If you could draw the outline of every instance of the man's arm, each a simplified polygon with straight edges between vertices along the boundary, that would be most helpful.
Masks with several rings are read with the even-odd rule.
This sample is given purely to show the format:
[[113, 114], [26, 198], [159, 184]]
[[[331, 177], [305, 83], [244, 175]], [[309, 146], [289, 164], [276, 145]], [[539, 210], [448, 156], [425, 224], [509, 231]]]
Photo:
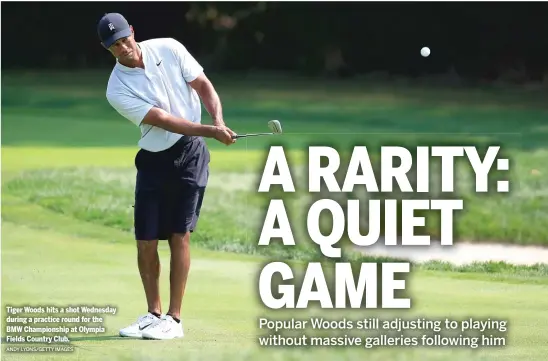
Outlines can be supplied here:
[[179, 134], [190, 136], [200, 136], [209, 138], [213, 138], [227, 145], [234, 143], [232, 136], [226, 128], [222, 127], [194, 123], [188, 120], [174, 116], [165, 111], [150, 104], [138, 98], [117, 92], [107, 93], [107, 99], [116, 111], [136, 125], [146, 124], [154, 126]]
[[235, 142], [230, 131], [226, 128], [217, 126], [207, 125], [192, 122], [183, 118], [176, 117], [159, 108], [153, 107], [148, 112], [143, 119], [142, 123], [152, 125], [169, 131], [175, 133], [182, 134], [188, 136], [199, 136], [216, 139], [226, 145], [232, 144]]
[[183, 118], [176, 117], [159, 108], [153, 107], [147, 113], [143, 119], [141, 124], [149, 124], [169, 131], [175, 133], [190, 136], [201, 136], [211, 138], [217, 138], [218, 129], [214, 126], [201, 124], [192, 122]]
[[204, 73], [204, 69], [186, 48], [178, 41], [174, 39], [169, 39], [171, 47], [179, 64], [183, 78], [192, 88], [196, 90], [213, 121], [213, 124], [217, 126], [226, 126], [223, 119], [221, 102], [219, 97], [211, 82]]
[[197, 78], [189, 83], [192, 88], [195, 89], [198, 94], [202, 100], [206, 109], [210, 115], [213, 121], [213, 124], [217, 126], [225, 126], [222, 113], [222, 107], [220, 99], [213, 85], [204, 73], [201, 73]]

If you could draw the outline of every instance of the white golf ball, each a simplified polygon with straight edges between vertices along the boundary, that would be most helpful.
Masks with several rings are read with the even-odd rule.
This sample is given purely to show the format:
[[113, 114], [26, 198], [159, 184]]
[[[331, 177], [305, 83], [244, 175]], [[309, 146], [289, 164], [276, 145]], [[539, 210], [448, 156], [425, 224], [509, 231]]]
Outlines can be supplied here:
[[424, 57], [428, 57], [430, 54], [430, 49], [427, 47], [423, 47], [421, 50], [421, 55]]

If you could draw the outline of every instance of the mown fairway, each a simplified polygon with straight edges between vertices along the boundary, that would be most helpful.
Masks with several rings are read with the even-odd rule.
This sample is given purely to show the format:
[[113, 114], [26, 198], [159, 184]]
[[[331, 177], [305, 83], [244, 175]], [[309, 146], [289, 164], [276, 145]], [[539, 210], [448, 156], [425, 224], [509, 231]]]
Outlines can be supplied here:
[[[77, 354], [2, 354], [2, 360], [51, 360], [55, 359], [102, 360], [135, 360], [284, 359], [313, 360], [348, 359], [451, 360], [543, 360], [548, 349], [544, 338], [548, 330], [548, 266], [514, 267], [502, 264], [473, 266], [451, 271], [444, 265], [431, 264], [414, 271], [409, 285], [414, 304], [412, 312], [380, 313], [372, 310], [326, 313], [327, 317], [404, 317], [501, 318], [509, 320], [508, 347], [481, 351], [437, 349], [321, 349], [294, 351], [269, 349], [261, 351], [257, 348], [257, 318], [282, 316], [262, 309], [257, 298], [257, 278], [266, 256], [310, 260], [318, 254], [305, 242], [292, 255], [277, 247], [260, 249], [256, 247], [266, 199], [254, 195], [268, 144], [285, 144], [295, 165], [304, 161], [300, 153], [306, 145], [325, 144], [344, 147], [360, 143], [374, 148], [386, 144], [424, 145], [444, 141], [500, 145], [511, 160], [512, 193], [508, 196], [476, 196], [470, 193], [466, 177], [462, 184], [468, 207], [456, 226], [461, 237], [478, 242], [489, 240], [526, 244], [546, 244], [548, 153], [543, 149], [548, 130], [544, 123], [548, 113], [538, 94], [392, 89], [386, 86], [349, 84], [332, 87], [320, 84], [296, 84], [242, 81], [235, 85], [228, 79], [218, 79], [218, 88], [224, 103], [226, 121], [237, 132], [265, 131], [267, 120], [279, 119], [284, 126], [285, 136], [242, 141], [228, 149], [211, 141], [212, 178], [198, 233], [194, 236], [193, 263], [183, 313], [186, 337], [171, 343], [117, 338], [118, 330], [146, 310], [136, 264], [131, 212], [134, 175], [133, 161], [138, 130], [111, 110], [103, 97], [107, 73], [3, 76], [2, 98], [2, 338], [5, 334], [5, 306], [10, 305], [108, 305], [118, 307], [116, 316], [105, 316], [106, 333], [99, 335], [72, 335]], [[163, 306], [168, 301], [169, 252], [165, 243], [161, 245]], [[291, 312], [282, 317], [306, 317], [306, 312]], [[297, 224], [302, 214], [294, 211]], [[295, 201], [296, 210], [303, 205]]]

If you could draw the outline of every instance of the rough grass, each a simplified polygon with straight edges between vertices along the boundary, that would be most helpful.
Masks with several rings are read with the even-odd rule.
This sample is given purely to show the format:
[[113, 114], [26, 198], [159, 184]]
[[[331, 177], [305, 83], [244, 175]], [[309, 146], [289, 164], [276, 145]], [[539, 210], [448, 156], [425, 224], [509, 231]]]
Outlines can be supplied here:
[[[432, 192], [419, 197], [427, 199], [445, 199], [459, 196], [464, 199], [464, 210], [456, 212], [454, 228], [457, 242], [461, 240], [476, 242], [497, 242], [532, 245], [548, 245], [548, 230], [545, 226], [548, 221], [548, 187], [539, 174], [527, 171], [531, 166], [548, 160], [544, 155], [515, 159], [510, 177], [511, 192], [507, 194], [498, 194], [492, 191], [486, 194], [474, 194], [473, 173], [465, 163], [456, 170], [456, 194], [447, 195], [439, 192], [440, 172], [433, 170], [431, 180]], [[356, 191], [349, 194], [324, 192], [311, 194], [307, 192], [308, 184], [304, 166], [294, 168], [293, 178], [297, 193], [283, 193], [280, 186], [272, 186], [271, 192], [260, 194], [255, 191], [260, 181], [261, 173], [240, 173], [234, 161], [234, 171], [217, 171], [213, 168], [204, 206], [204, 215], [200, 222], [202, 228], [208, 230], [206, 237], [213, 242], [226, 243], [227, 238], [239, 243], [258, 238], [270, 200], [280, 198], [284, 200], [291, 223], [296, 227], [294, 232], [298, 238], [306, 238], [307, 233], [304, 227], [309, 206], [317, 200], [325, 198], [337, 200], [344, 210], [347, 199], [358, 199], [365, 205], [360, 211], [362, 233], [367, 233], [368, 220], [367, 203], [370, 199], [394, 198], [399, 199], [420, 198], [396, 192], [389, 194], [367, 194], [362, 187], [356, 187]], [[105, 168], [96, 167], [35, 170], [22, 173], [5, 184], [3, 190], [56, 211], [70, 214], [80, 219], [96, 222], [128, 231], [132, 231], [133, 192], [136, 172], [132, 169]], [[417, 231], [436, 237], [440, 236], [439, 212], [432, 211], [425, 213], [426, 227]], [[221, 219], [225, 219], [226, 230], [212, 233], [214, 227]], [[343, 185], [345, 169], [338, 175], [338, 184]], [[494, 184], [497, 176], [492, 176], [490, 184]], [[409, 178], [414, 179], [416, 173], [412, 172]]]
[[[290, 197], [286, 198], [286, 205], [297, 247], [285, 247], [276, 239], [267, 247], [257, 246], [271, 193], [264, 195], [237, 189], [256, 182], [256, 176], [220, 172], [213, 175], [204, 203], [198, 231], [193, 238], [194, 242], [207, 249], [240, 253], [262, 255], [275, 259], [307, 261], [325, 261], [318, 247], [310, 241], [305, 224], [306, 216], [305, 205], [311, 203], [305, 194], [302, 198]], [[26, 171], [5, 183], [3, 187], [4, 193], [55, 212], [88, 222], [114, 228], [127, 233], [132, 233], [132, 224], [134, 177], [134, 171], [114, 168], [66, 168], [66, 169]], [[518, 279], [529, 277], [548, 277], [548, 265], [537, 265], [532, 267], [508, 265], [502, 262], [480, 263], [470, 265], [456, 266], [440, 262], [431, 262], [418, 266], [423, 269], [472, 273], [506, 274]], [[354, 252], [344, 251], [343, 260], [379, 261], [390, 259], [382, 257], [370, 257]]]

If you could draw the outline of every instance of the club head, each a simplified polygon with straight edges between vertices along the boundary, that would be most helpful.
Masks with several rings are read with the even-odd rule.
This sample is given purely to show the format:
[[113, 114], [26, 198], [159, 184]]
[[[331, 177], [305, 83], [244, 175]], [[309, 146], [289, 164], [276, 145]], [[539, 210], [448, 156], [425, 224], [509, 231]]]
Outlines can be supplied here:
[[271, 133], [259, 133], [247, 134], [237, 135], [233, 136], [233, 139], [245, 138], [250, 137], [260, 136], [271, 135], [277, 135], [282, 134], [282, 128], [280, 122], [277, 120], [271, 120], [268, 122], [268, 126], [271, 131]]
[[279, 120], [271, 120], [268, 122], [268, 126], [269, 128], [273, 134], [282, 134], [282, 128], [280, 123]]

